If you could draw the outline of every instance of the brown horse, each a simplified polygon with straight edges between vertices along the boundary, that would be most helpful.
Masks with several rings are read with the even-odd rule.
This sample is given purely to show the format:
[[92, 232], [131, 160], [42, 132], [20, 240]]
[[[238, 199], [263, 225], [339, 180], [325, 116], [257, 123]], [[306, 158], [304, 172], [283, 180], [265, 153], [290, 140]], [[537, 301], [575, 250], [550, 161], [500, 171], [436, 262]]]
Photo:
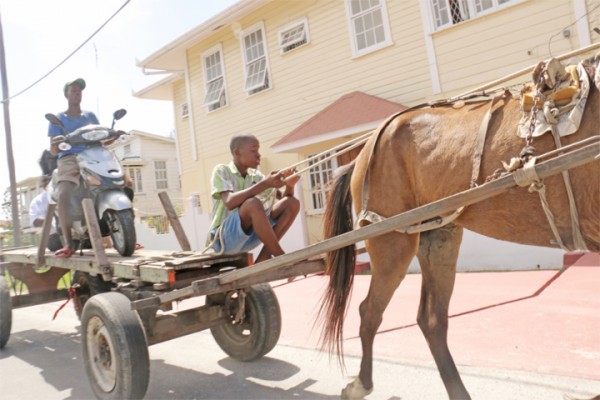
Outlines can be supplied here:
[[[462, 381], [447, 344], [448, 308], [454, 285], [457, 259], [463, 228], [494, 238], [522, 244], [556, 247], [555, 240], [537, 194], [531, 193], [524, 187], [517, 187], [497, 196], [470, 206], [450, 225], [426, 232], [413, 234], [393, 232], [366, 240], [366, 248], [371, 259], [372, 275], [369, 292], [360, 305], [362, 357], [359, 376], [342, 391], [343, 398], [362, 398], [373, 390], [372, 369], [373, 342], [384, 312], [394, 292], [404, 278], [411, 260], [416, 254], [422, 271], [422, 286], [417, 321], [428, 344], [450, 398], [468, 399], [469, 395]], [[390, 217], [468, 189], [472, 172], [477, 133], [491, 102], [468, 103], [461, 108], [443, 106], [411, 110], [394, 118], [378, 134], [371, 137], [353, 164], [335, 180], [325, 217], [325, 236], [329, 238], [352, 229], [352, 198], [357, 215], [362, 211], [363, 196], [368, 192], [367, 209], [385, 217]], [[521, 114], [519, 98], [508, 96], [495, 103], [488, 127], [479, 176], [488, 177], [513, 156], [518, 156], [526, 142], [515, 134]], [[355, 248], [350, 246], [328, 254], [327, 270], [331, 277], [321, 311], [325, 312], [324, 341], [341, 353], [343, 321], [352, 285]], [[595, 161], [569, 171], [580, 224], [580, 230], [588, 250], [600, 251], [600, 161]], [[563, 243], [570, 247], [574, 242], [565, 183], [559, 174], [545, 179], [547, 198]], [[592, 77], [587, 103], [580, 126], [576, 133], [560, 138], [564, 146], [600, 133], [600, 92]], [[538, 155], [557, 148], [550, 132], [532, 140]]]

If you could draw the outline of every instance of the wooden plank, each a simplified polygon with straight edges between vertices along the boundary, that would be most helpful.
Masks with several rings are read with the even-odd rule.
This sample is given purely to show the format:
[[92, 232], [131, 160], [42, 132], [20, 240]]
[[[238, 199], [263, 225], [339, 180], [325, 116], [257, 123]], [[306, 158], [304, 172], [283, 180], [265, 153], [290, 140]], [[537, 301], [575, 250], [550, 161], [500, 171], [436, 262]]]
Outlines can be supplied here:
[[175, 267], [175, 269], [182, 269], [191, 268], [195, 266], [211, 265], [219, 263], [223, 263], [232, 262], [236, 265], [243, 264], [245, 267], [248, 263], [248, 253], [240, 253], [238, 254], [223, 254], [219, 255], [211, 254], [201, 254], [169, 260], [165, 261], [165, 265]]
[[[15, 263], [9, 263], [6, 267], [6, 269], [11, 276], [24, 283], [27, 287], [29, 293], [48, 292], [56, 290], [62, 277], [70, 271], [66, 269], [53, 267], [46, 271], [42, 272], [36, 271], [32, 265]], [[67, 286], [70, 282], [66, 281]]]
[[158, 195], [161, 202], [171, 225], [175, 233], [177, 239], [183, 251], [191, 251], [191, 246], [172, 204], [169, 197], [167, 192], [160, 192]]
[[[243, 278], [226, 284], [220, 284], [218, 276], [195, 281], [188, 287], [166, 293], [162, 295], [132, 302], [132, 309], [137, 310], [159, 306], [159, 305], [186, 298], [196, 296], [213, 294], [241, 288], [248, 287], [258, 284], [304, 275], [323, 272], [325, 266], [324, 259], [314, 259], [316, 260], [303, 261], [296, 264], [284, 265], [274, 270], [262, 271], [258, 271]], [[254, 268], [251, 266], [245, 269], [251, 272]]]
[[101, 272], [102, 276], [105, 281], [110, 281], [112, 278], [112, 273], [110, 264], [107, 258], [96, 214], [92, 200], [88, 198], [82, 199], [82, 206], [86, 220], [88, 230], [88, 234], [94, 251], [95, 257]]
[[205, 306], [157, 316], [153, 322], [151, 328], [147, 328], [147, 335], [148, 345], [152, 345], [186, 335], [207, 329], [220, 324], [226, 321], [222, 306], [217, 305], [215, 306]]

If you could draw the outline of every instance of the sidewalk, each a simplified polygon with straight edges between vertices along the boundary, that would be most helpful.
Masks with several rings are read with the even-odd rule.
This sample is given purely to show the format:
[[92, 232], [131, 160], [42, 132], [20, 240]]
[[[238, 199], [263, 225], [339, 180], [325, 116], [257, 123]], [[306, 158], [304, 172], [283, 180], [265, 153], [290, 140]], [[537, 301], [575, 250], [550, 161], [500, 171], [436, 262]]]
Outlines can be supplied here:
[[[450, 308], [449, 346], [458, 366], [473, 366], [526, 371], [536, 373], [600, 380], [600, 264], [597, 255], [588, 255], [579, 259], [565, 271], [526, 271], [471, 273], [458, 273]], [[389, 305], [375, 341], [374, 354], [376, 358], [434, 363], [428, 348], [415, 320], [419, 301], [421, 278], [420, 273], [406, 276]], [[327, 277], [313, 276], [289, 283], [275, 282], [274, 286], [282, 309], [283, 329], [279, 344], [317, 349], [321, 325], [313, 327]], [[365, 298], [370, 282], [370, 276], [358, 275], [356, 279], [345, 327], [345, 355], [361, 355], [360, 340], [358, 336], [359, 319], [358, 304]]]

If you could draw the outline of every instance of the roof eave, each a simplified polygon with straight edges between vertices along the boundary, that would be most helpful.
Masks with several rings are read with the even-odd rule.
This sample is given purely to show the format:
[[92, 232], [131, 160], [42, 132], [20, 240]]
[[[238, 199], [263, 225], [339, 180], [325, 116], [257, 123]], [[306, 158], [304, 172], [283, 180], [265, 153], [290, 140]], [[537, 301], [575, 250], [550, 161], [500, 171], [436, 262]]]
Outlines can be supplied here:
[[198, 42], [206, 38], [236, 21], [273, 0], [241, 0], [231, 6], [163, 47], [142, 60], [137, 62], [137, 66], [144, 69], [148, 69], [174, 71], [182, 71], [185, 67], [185, 54], [187, 49]]
[[357, 134], [377, 128], [384, 120], [384, 119], [374, 121], [326, 133], [316, 136], [314, 136], [292, 142], [272, 146], [271, 149], [274, 153], [298, 153], [298, 150], [302, 149], [308, 146]]
[[137, 91], [132, 91], [132, 96], [135, 97], [144, 99], [172, 101], [173, 97], [172, 84], [177, 80], [183, 77], [183, 73], [173, 73], [162, 79], [156, 82]]

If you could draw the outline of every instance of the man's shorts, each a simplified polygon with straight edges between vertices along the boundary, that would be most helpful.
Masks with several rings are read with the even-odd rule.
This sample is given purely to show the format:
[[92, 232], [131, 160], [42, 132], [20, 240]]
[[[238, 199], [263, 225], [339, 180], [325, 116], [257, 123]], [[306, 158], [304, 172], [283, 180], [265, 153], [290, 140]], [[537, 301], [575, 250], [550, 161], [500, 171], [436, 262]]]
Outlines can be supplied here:
[[[239, 209], [236, 209], [230, 213], [222, 224], [221, 234], [224, 242], [224, 250], [223, 254], [232, 254], [244, 252], [248, 252], [252, 250], [262, 243], [253, 228], [249, 234], [248, 234], [243, 231], [239, 214]], [[221, 250], [221, 242], [217, 239], [212, 247], [218, 254]], [[270, 224], [274, 226], [277, 222], [271, 218], [270, 211], [267, 211]]]
[[72, 182], [79, 186], [80, 176], [80, 172], [76, 157], [76, 154], [70, 154], [65, 156], [58, 159], [57, 166], [57, 182], [66, 181]]

